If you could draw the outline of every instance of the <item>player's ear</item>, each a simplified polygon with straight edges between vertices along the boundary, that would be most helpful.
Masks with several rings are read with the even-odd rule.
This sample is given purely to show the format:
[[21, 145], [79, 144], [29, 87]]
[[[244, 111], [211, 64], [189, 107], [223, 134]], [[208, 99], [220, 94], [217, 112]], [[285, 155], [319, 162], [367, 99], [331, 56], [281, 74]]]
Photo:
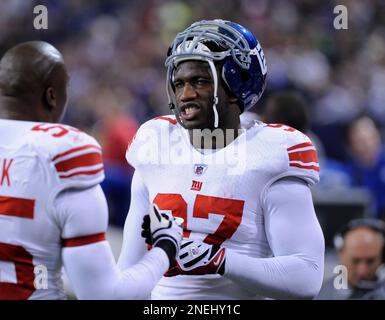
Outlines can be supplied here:
[[43, 98], [46, 106], [48, 107], [49, 111], [50, 111], [53, 109], [57, 108], [57, 101], [55, 92], [53, 88], [53, 87], [50, 86], [45, 89], [44, 96]]

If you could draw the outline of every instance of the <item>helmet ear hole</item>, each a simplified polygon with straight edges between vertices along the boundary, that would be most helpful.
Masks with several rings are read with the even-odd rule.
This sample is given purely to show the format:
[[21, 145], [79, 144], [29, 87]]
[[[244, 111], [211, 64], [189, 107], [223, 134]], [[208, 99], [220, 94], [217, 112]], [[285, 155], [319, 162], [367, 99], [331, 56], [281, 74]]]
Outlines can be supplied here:
[[171, 55], [172, 51], [172, 47], [169, 47], [167, 51], [167, 56], [166, 54], [167, 57]]
[[242, 81], [246, 81], [250, 80], [250, 75], [246, 72], [242, 70], [241, 71], [241, 77]]
[[256, 56], [251, 56], [251, 61], [250, 68], [246, 70], [240, 67], [231, 57], [227, 57], [223, 66], [223, 77], [232, 94], [238, 98], [242, 105], [242, 112], [251, 108], [259, 99], [265, 89], [266, 81], [266, 74], [262, 73], [258, 60]]

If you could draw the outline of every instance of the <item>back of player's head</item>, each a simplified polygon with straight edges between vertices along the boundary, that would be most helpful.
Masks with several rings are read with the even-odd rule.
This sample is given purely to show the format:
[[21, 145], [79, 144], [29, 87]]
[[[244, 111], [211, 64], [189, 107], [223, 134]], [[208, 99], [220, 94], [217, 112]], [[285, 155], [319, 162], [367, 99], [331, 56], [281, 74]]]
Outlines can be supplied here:
[[0, 88], [1, 92], [8, 96], [23, 96], [37, 88], [42, 87], [51, 80], [56, 68], [60, 66], [64, 69], [64, 64], [62, 56], [58, 50], [48, 43], [41, 41], [30, 41], [14, 46], [5, 53], [0, 62]]
[[[174, 110], [174, 104], [172, 99], [173, 87], [172, 82], [177, 65], [183, 61], [192, 60], [196, 60], [209, 63], [214, 84], [214, 103], [213, 101], [214, 114], [216, 114], [217, 94], [219, 77], [221, 77], [231, 94], [238, 99], [238, 104], [242, 112], [249, 109], [256, 104], [263, 93], [266, 85], [267, 68], [263, 51], [256, 37], [246, 28], [236, 23], [224, 20], [217, 19], [215, 20], [204, 20], [194, 23], [185, 30], [177, 35], [170, 46], [165, 64], [167, 68], [167, 91], [169, 99], [170, 108]], [[214, 64], [220, 64], [219, 76]]]
[[[68, 78], [67, 71], [61, 53], [53, 46], [47, 42], [39, 41], [31, 41], [22, 43], [11, 48], [4, 54], [0, 61], [0, 96], [6, 97], [13, 100], [12, 106], [16, 109], [25, 108], [23, 105], [28, 105], [30, 109], [36, 109], [41, 107], [47, 109], [47, 115], [52, 111], [52, 117], [45, 118], [43, 114], [41, 121], [51, 121], [58, 120], [65, 106], [67, 98], [66, 93]], [[15, 112], [22, 112], [19, 110], [12, 110]], [[39, 120], [39, 116], [38, 118], [29, 120]]]

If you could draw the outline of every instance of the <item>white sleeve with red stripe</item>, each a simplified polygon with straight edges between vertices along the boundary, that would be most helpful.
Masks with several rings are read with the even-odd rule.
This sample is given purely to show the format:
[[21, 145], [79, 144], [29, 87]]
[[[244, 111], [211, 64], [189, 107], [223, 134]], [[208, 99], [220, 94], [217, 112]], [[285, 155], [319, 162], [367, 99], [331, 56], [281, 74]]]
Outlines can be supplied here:
[[318, 172], [320, 170], [317, 153], [315, 148], [311, 141], [305, 142], [293, 145], [287, 149], [289, 160], [289, 167], [300, 168], [300, 169], [311, 170]]
[[272, 183], [285, 177], [294, 176], [306, 181], [309, 186], [311, 186], [319, 182], [319, 176], [320, 168], [316, 149], [310, 139], [303, 133], [292, 128], [282, 125], [267, 125], [274, 137], [281, 141], [279, 145], [280, 154], [279, 158], [283, 160], [281, 168], [271, 180], [267, 184], [265, 187], [266, 190]]
[[[76, 129], [72, 128], [67, 130], [66, 134], [62, 136], [56, 137], [50, 131], [44, 132], [34, 132], [34, 136], [30, 136], [36, 141], [40, 141], [36, 147], [43, 154], [48, 156], [56, 176], [59, 183], [59, 191], [72, 187], [79, 188], [87, 188], [98, 184], [102, 182], [104, 178], [104, 169], [102, 155], [102, 150], [99, 144], [94, 138], [87, 134]], [[67, 126], [62, 127], [67, 128]]]
[[99, 184], [93, 187], [85, 189], [71, 189], [61, 192], [57, 197], [54, 203], [54, 213], [57, 223], [62, 231], [63, 246], [74, 246], [83, 245], [104, 240], [108, 224], [108, 206], [103, 192]]
[[308, 137], [299, 131], [287, 133], [287, 140], [286, 155], [288, 159], [288, 165], [287, 170], [284, 174], [284, 176], [296, 176], [301, 178], [305, 180], [309, 185], [313, 185], [319, 182], [319, 176], [320, 168], [316, 148]]
[[134, 265], [122, 271], [118, 269], [110, 247], [105, 237], [107, 226], [108, 211], [105, 197], [99, 185], [94, 187], [82, 190], [73, 189], [60, 193], [55, 202], [57, 219], [62, 231], [63, 245], [62, 259], [68, 276], [76, 294], [79, 299], [143, 299], [148, 297], [151, 291], [169, 267], [169, 261], [167, 255], [162, 249], [156, 248], [145, 254], [143, 258]]
[[299, 131], [287, 126], [279, 124], [270, 124], [265, 127], [269, 128], [271, 136], [279, 143], [275, 144], [272, 144], [272, 148], [278, 148], [279, 152], [275, 155], [280, 163], [279, 170], [275, 171], [273, 176], [265, 185], [259, 197], [263, 199], [269, 187], [275, 182], [286, 177], [296, 177], [302, 179], [310, 186], [312, 186], [318, 183], [320, 178], [319, 176], [320, 168], [316, 149], [308, 136]]
[[272, 177], [266, 184], [261, 194], [261, 199], [263, 199], [268, 188], [275, 182], [286, 177], [296, 177], [302, 179], [310, 186], [312, 186], [318, 183], [320, 178], [319, 176], [320, 168], [316, 149], [308, 136], [290, 127], [280, 124], [270, 124], [265, 127], [272, 131], [268, 133], [273, 137], [272, 141], [279, 142], [275, 144], [272, 144], [272, 148], [278, 150], [275, 156], [280, 163], [279, 168]]
[[95, 143], [93, 144], [85, 144], [77, 147], [71, 148], [63, 152], [56, 154], [52, 159], [52, 160], [61, 183], [65, 185], [72, 185], [76, 187], [89, 187], [98, 184], [104, 180], [104, 169], [102, 157], [102, 152], [100, 146]]
[[59, 183], [57, 192], [71, 187], [80, 188], [87, 188], [98, 184], [104, 180], [104, 172], [101, 147], [97, 141], [89, 135], [75, 128], [61, 124], [49, 123], [32, 123], [32, 125], [29, 137], [31, 145], [35, 147], [37, 152], [44, 158], [48, 158], [49, 165], [54, 171], [55, 178]]
[[103, 170], [103, 165], [101, 148], [99, 146], [90, 144], [70, 149], [53, 157], [52, 161], [54, 162], [57, 171], [60, 179], [68, 179], [75, 176], [89, 175], [96, 174]]

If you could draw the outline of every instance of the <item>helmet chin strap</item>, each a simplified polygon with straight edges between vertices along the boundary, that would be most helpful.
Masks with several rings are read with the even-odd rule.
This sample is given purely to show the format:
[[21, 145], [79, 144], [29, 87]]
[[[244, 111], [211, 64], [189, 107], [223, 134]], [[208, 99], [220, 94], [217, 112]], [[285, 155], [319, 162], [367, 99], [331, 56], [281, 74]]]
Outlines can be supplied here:
[[207, 59], [206, 61], [207, 61], [210, 67], [213, 79], [214, 85], [214, 93], [213, 102], [214, 122], [214, 128], [218, 128], [219, 122], [219, 117], [216, 106], [217, 106], [218, 102], [218, 97], [217, 93], [218, 89], [218, 78], [217, 71], [214, 64], [212, 60]]
[[168, 80], [166, 82], [166, 91], [168, 99], [168, 105], [170, 109], [174, 114], [177, 121], [184, 129], [185, 127], [181, 118], [179, 110], [175, 105], [173, 101], [171, 96], [172, 96], [171, 80], [171, 76], [172, 72], [170, 67], [168, 67], [167, 72], [167, 78]]

